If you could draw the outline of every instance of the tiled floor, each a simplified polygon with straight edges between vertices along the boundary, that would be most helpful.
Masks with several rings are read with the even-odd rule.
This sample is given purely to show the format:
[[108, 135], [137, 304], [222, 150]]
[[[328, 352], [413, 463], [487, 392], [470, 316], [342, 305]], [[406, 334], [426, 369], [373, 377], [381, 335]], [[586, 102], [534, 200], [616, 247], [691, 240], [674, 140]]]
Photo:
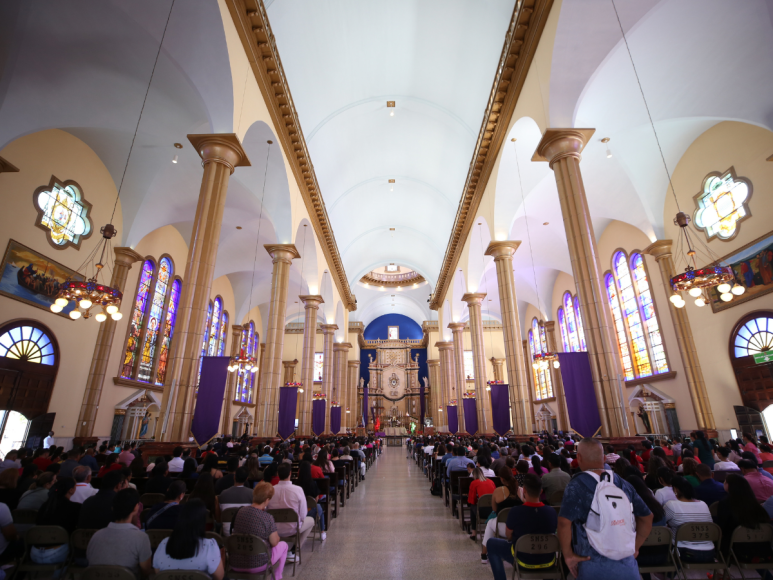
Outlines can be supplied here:
[[[332, 521], [326, 541], [321, 548], [318, 542], [313, 554], [307, 541], [303, 554], [304, 564], [298, 568], [296, 578], [303, 580], [375, 580], [410, 579], [423, 580], [488, 579], [492, 577], [490, 567], [480, 564], [479, 547], [470, 540], [444, 506], [442, 498], [429, 494], [429, 482], [414, 461], [406, 459], [406, 449], [392, 447], [385, 450], [347, 503], [340, 516]], [[291, 578], [291, 565], [287, 565], [284, 577]]]

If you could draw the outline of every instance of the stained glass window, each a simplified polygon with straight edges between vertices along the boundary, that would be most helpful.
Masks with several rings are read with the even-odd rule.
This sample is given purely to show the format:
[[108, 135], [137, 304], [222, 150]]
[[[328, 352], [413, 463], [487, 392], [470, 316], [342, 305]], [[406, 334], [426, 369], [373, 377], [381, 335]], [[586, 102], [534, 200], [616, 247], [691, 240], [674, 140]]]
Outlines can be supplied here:
[[314, 373], [313, 377], [314, 382], [321, 382], [323, 377], [324, 365], [324, 353], [316, 352], [314, 355]]
[[172, 285], [170, 300], [164, 325], [164, 329], [156, 376], [156, 384], [163, 386], [166, 376], [167, 365], [170, 353], [171, 341], [172, 340], [180, 294], [181, 284], [179, 280], [175, 280]]
[[571, 293], [564, 293], [564, 310], [566, 318], [567, 331], [570, 348], [572, 352], [578, 352], [581, 350], [577, 327], [577, 323], [574, 310], [574, 304]]
[[205, 320], [203, 337], [202, 342], [201, 354], [199, 362], [197, 381], [197, 385], [199, 384], [203, 359], [207, 355], [209, 340], [209, 333], [211, 326], [213, 315], [213, 303], [211, 300], [208, 306], [207, 315]]
[[129, 333], [121, 375], [123, 378], [134, 379], [134, 373], [135, 363], [139, 355], [141, 335], [154, 269], [154, 265], [152, 261], [146, 260], [143, 265], [137, 292], [128, 331]]
[[558, 312], [558, 319], [562, 341], [564, 352], [571, 352], [568, 337], [568, 333], [566, 325], [566, 318], [564, 312], [563, 307], [559, 307]]
[[584, 328], [581, 315], [581, 311], [579, 305], [579, 299], [576, 295], [573, 300], [574, 312], [575, 317], [577, 325], [578, 334], [580, 346], [580, 351], [587, 351], [586, 342], [584, 331]]
[[630, 263], [639, 300], [639, 304], [648, 335], [651, 358], [654, 363], [654, 372], [658, 374], [670, 371], [668, 365], [657, 318], [645, 269], [643, 257], [640, 253], [635, 253], [631, 256]]
[[55, 365], [55, 352], [50, 338], [40, 329], [30, 326], [17, 326], [4, 333], [0, 338], [0, 357], [4, 357], [34, 363], [49, 365]]
[[[253, 389], [259, 370], [254, 373], [250, 372], [239, 373], [237, 380], [237, 402], [252, 403]], [[250, 356], [255, 357], [257, 344], [254, 322], [250, 321], [249, 325], [242, 332], [242, 340], [241, 353]]]
[[82, 194], [79, 188], [72, 184], [63, 186], [52, 180], [51, 184], [47, 187], [37, 191], [35, 202], [39, 213], [38, 224], [46, 230], [50, 239], [56, 246], [65, 247], [69, 244], [77, 247], [80, 243], [81, 237], [87, 236], [91, 231], [91, 222], [88, 216], [91, 205], [82, 198]]
[[222, 299], [216, 296], [214, 304], [209, 331], [208, 345], [207, 350], [207, 356], [216, 356], [219, 342], [220, 326], [220, 321], [222, 310]]
[[465, 350], [463, 354], [465, 379], [469, 380], [473, 380], [475, 377], [474, 369], [473, 354], [471, 350]]
[[229, 317], [227, 312], [223, 312], [221, 317], [220, 334], [218, 350], [218, 356], [224, 356], [225, 353], [228, 324]]
[[536, 338], [539, 334], [539, 325], [536, 317], [532, 322], [532, 331], [535, 337], [531, 345], [532, 347], [532, 351], [533, 355], [538, 355], [543, 353], [542, 348], [541, 341], [537, 341]]
[[698, 208], [695, 214], [695, 225], [704, 230], [709, 240], [716, 236], [724, 240], [734, 237], [738, 229], [738, 222], [748, 216], [748, 208], [746, 204], [750, 191], [749, 185], [746, 180], [737, 178], [732, 169], [721, 176], [711, 176], [705, 180], [703, 191], [696, 200]]
[[150, 383], [156, 345], [163, 318], [163, 312], [170, 279], [172, 274], [172, 264], [168, 258], [162, 258], [159, 263], [159, 270], [151, 304], [140, 358], [137, 380]]
[[632, 347], [635, 372], [637, 378], [653, 375], [646, 343], [645, 335], [637, 300], [625, 254], [619, 251], [614, 258], [614, 271], [619, 290], [619, 294], [623, 315]]
[[[535, 395], [535, 400], [542, 400], [554, 397], [550, 372], [550, 368], [544, 370], [535, 368], [532, 364], [532, 371], [534, 383]], [[547, 344], [544, 326], [539, 324], [536, 318], [532, 322], [532, 329], [529, 330], [528, 335], [529, 344], [531, 351], [533, 364], [535, 355], [549, 352], [547, 348]]]
[[751, 319], [747, 322], [738, 330], [734, 339], [734, 354], [736, 358], [755, 355], [754, 354], [773, 351], [773, 318], [766, 316]]
[[625, 327], [617, 295], [617, 291], [614, 280], [611, 274], [607, 274], [605, 280], [608, 297], [613, 316], [618, 345], [624, 372], [625, 380], [631, 380], [635, 378], [633, 368]]

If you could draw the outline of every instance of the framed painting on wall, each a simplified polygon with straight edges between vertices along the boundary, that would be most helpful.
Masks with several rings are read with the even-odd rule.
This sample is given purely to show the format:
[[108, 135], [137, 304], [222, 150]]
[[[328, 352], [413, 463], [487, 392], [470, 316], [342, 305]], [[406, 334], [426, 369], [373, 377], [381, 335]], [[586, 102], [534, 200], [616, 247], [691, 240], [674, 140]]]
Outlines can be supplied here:
[[[16, 241], [10, 239], [0, 269], [0, 295], [2, 295], [51, 312], [50, 307], [56, 298], [61, 283], [70, 280], [85, 281], [84, 276], [46, 257], [34, 250]], [[69, 313], [76, 305], [71, 302], [58, 314], [69, 319]]]
[[736, 282], [745, 288], [744, 294], [733, 298], [731, 302], [723, 302], [716, 287], [709, 288], [709, 293], [711, 305], [713, 312], [719, 312], [762, 296], [773, 291], [773, 231], [720, 259], [720, 263], [732, 267]]

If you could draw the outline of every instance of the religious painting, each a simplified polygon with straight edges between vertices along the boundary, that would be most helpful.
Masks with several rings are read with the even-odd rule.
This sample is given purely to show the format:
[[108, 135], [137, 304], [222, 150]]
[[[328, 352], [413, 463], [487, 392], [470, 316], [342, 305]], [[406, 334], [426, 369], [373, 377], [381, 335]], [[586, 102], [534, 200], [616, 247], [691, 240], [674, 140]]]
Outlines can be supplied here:
[[721, 258], [720, 263], [732, 267], [735, 275], [735, 281], [746, 289], [743, 295], [734, 297], [731, 302], [723, 302], [720, 298], [720, 294], [714, 286], [708, 291], [713, 312], [719, 312], [764, 295], [773, 291], [773, 231], [727, 256]]
[[388, 339], [391, 340], [399, 340], [399, 326], [389, 326], [388, 329]]
[[[45, 310], [51, 312], [50, 307], [54, 302], [59, 291], [60, 284], [68, 280], [84, 281], [86, 277], [74, 271], [13, 240], [9, 240], [0, 271], [0, 294]], [[71, 302], [58, 314], [69, 319], [69, 314], [76, 305]]]

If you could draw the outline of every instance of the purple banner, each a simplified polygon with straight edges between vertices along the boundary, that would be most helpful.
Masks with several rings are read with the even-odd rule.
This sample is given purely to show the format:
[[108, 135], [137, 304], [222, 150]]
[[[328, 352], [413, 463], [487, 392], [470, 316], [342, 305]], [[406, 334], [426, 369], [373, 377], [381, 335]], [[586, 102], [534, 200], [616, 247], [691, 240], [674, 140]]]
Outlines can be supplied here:
[[463, 398], [463, 412], [465, 425], [465, 429], [469, 434], [474, 436], [478, 431], [477, 402], [475, 398]]
[[331, 407], [330, 412], [330, 425], [331, 431], [334, 435], [339, 433], [341, 428], [341, 409], [340, 405], [335, 407]]
[[295, 430], [295, 425], [298, 389], [297, 387], [283, 387], [279, 388], [279, 400], [278, 433], [281, 438], [285, 440], [291, 436]]
[[571, 429], [583, 437], [593, 437], [600, 428], [601, 424], [593, 382], [589, 359], [587, 352], [578, 352], [574, 353], [559, 353], [560, 370], [563, 384]]
[[505, 384], [491, 384], [490, 387], [493, 427], [494, 432], [500, 436], [505, 435], [511, 428], [511, 419], [509, 395], [509, 385]]
[[363, 403], [362, 414], [363, 428], [367, 428], [368, 424], [369, 407], [368, 406], [368, 386], [364, 384], [363, 389]]
[[312, 405], [312, 430], [314, 435], [317, 436], [321, 435], [324, 431], [325, 427], [326, 404], [326, 400], [322, 399], [314, 399]]
[[455, 435], [458, 431], [458, 411], [456, 405], [448, 405], [447, 408], [447, 412], [448, 428], [450, 433]]
[[191, 426], [191, 432], [197, 445], [204, 445], [219, 433], [220, 421], [228, 372], [227, 368], [230, 363], [230, 357], [202, 357], [200, 379], [195, 408]]
[[426, 406], [425, 397], [425, 386], [423, 382], [420, 385], [420, 424], [419, 429], [422, 430], [424, 429], [425, 421]]

